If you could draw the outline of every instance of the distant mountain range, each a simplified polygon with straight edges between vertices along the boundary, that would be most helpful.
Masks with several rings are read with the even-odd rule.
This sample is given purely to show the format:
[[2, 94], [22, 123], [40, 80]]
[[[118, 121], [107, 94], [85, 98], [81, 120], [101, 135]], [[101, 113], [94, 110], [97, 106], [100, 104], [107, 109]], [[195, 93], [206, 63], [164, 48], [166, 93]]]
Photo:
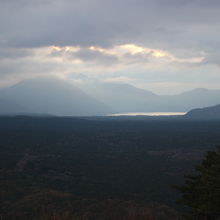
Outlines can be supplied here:
[[129, 112], [187, 112], [191, 110], [191, 109], [205, 107], [220, 104], [220, 90], [196, 89], [176, 95], [157, 95], [149, 91], [142, 89], [140, 89], [128, 84], [104, 83], [96, 83], [94, 84], [85, 85], [80, 87], [84, 91], [107, 105], [112, 107], [116, 113]]
[[80, 89], [69, 83], [63, 80], [54, 79], [47, 79], [43, 78], [41, 79], [36, 79], [24, 81], [17, 84], [9, 88], [4, 89], [0, 91], [0, 113], [3, 114], [49, 114], [61, 116], [69, 116], [76, 115], [74, 116], [87, 115], [103, 115], [107, 114], [112, 111], [111, 108], [85, 93]]
[[137, 112], [156, 111], [156, 103], [154, 103], [158, 98], [158, 96], [149, 91], [142, 89], [140, 89], [128, 84], [106, 83], [90, 83], [92, 84], [87, 84], [80, 87], [83, 91], [92, 96], [95, 97], [102, 102], [109, 106], [111, 106], [115, 113], [130, 112]]
[[185, 116], [185, 117], [193, 119], [220, 119], [220, 104], [215, 106], [210, 107], [194, 109], [188, 112]]
[[2, 89], [0, 91], [0, 114], [49, 114], [61, 116], [80, 116], [105, 115], [113, 113], [134, 112], [187, 112], [195, 108], [199, 108], [216, 105], [220, 103], [220, 90], [197, 89], [177, 95], [157, 95], [149, 91], [142, 89], [140, 89], [128, 84], [108, 83], [95, 83], [85, 84], [78, 87], [66, 81], [54, 78], [37, 78], [39, 79], [26, 80], [8, 88]]

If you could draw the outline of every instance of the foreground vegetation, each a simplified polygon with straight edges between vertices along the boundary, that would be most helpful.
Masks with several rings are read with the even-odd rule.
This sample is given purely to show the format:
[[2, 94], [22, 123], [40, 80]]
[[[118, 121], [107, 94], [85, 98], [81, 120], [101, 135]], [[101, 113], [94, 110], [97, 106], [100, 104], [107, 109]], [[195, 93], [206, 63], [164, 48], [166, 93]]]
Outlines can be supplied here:
[[193, 164], [199, 163], [207, 150], [214, 149], [215, 144], [220, 143], [220, 122], [168, 121], [146, 121], [140, 120], [136, 121], [106, 120], [91, 120], [67, 118], [2, 117], [0, 121], [0, 190], [0, 204], [1, 218], [6, 220], [13, 219], [56, 219], [101, 219], [180, 219], [180, 215], [173, 209], [177, 209], [180, 214], [186, 212], [183, 206], [177, 206], [175, 202], [179, 197], [179, 193], [171, 189], [172, 184], [180, 185], [184, 184], [184, 174], [193, 172]]
[[182, 198], [178, 201], [185, 205], [190, 207], [191, 212], [188, 216], [189, 219], [205, 219], [214, 220], [220, 218], [220, 146], [217, 151], [208, 151], [208, 152], [204, 160], [200, 164], [195, 166], [196, 174], [190, 175], [185, 176], [186, 180], [185, 184], [181, 186], [175, 186], [181, 192]]
[[35, 219], [50, 220], [83, 220], [87, 219], [102, 220], [118, 220], [151, 219], [171, 219], [175, 220], [180, 218], [176, 211], [167, 206], [156, 203], [144, 203], [132, 201], [128, 201], [113, 199], [90, 199], [74, 196], [70, 193], [66, 193], [52, 190], [33, 187], [25, 187], [6, 182], [1, 182], [1, 189], [7, 188], [7, 192], [0, 191], [3, 205], [1, 211], [1, 219], [8, 220], [18, 219], [27, 220]]

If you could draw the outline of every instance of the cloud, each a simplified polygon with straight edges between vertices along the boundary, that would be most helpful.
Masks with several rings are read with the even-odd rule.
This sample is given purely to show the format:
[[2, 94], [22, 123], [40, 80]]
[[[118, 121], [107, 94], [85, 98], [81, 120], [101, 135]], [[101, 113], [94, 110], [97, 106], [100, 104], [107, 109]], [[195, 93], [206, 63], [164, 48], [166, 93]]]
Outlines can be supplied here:
[[182, 0], [170, 0], [166, 1], [158, 0], [146, 0], [148, 1], [139, 0], [135, 1], [131, 0], [108, 1], [104, 0], [89, 0], [73, 1], [67, 0], [59, 1], [55, 0], [51, 1], [32, 1], [21, 0], [19, 1], [1, 1], [0, 22], [1, 30], [3, 30], [3, 34], [0, 41], [11, 46], [18, 46], [23, 47], [57, 45], [61, 46], [72, 45], [88, 46], [93, 45], [105, 46], [132, 42], [136, 44], [140, 43], [145, 45], [149, 44], [160, 45], [178, 45], [183, 47], [194, 44], [203, 40], [203, 35], [194, 40], [198, 36], [196, 30], [192, 31], [196, 27], [208, 25], [212, 31], [216, 24], [219, 25], [219, 2], [212, 0], [208, 1], [196, 0], [192, 1]]
[[[173, 68], [182, 65], [187, 65], [196, 64], [203, 61], [203, 57], [197, 57], [179, 58], [167, 51], [149, 48], [134, 44], [122, 44], [107, 48], [94, 46], [85, 47], [75, 46], [66, 46], [62, 47], [58, 46], [52, 46], [26, 49], [24, 48], [5, 48], [0, 54], [0, 79], [9, 80], [16, 78], [19, 80], [39, 76], [48, 76], [53, 75], [68, 79], [70, 75], [82, 73], [89, 78], [108, 80], [129, 79], [129, 72], [133, 72], [137, 75], [131, 77], [135, 82], [135, 79], [141, 80], [138, 73], [157, 71], [166, 69], [166, 71], [170, 70], [170, 64]], [[142, 73], [142, 79], [146, 79]], [[82, 77], [79, 81], [83, 81]], [[117, 76], [113, 75], [116, 73]]]
[[[129, 80], [133, 80], [133, 84], [140, 85], [151, 82], [156, 86], [162, 79], [165, 84], [174, 80], [185, 85], [184, 79], [195, 80], [198, 76], [202, 77], [201, 86], [206, 81], [213, 81], [213, 85], [219, 80], [218, 73], [219, 69], [220, 21], [220, 0], [214, 0], [125, 0], [82, 0], [78, 1], [66, 0], [0, 0], [0, 81], [13, 81], [20, 80], [26, 77], [33, 77], [37, 75], [55, 75], [68, 78], [69, 74], [77, 74], [82, 73], [91, 78], [107, 80]], [[202, 69], [207, 70], [205, 74]]]
[[0, 60], [5, 59], [19, 59], [28, 57], [32, 55], [32, 50], [31, 50], [24, 48], [16, 48], [18, 49], [10, 48], [1, 48], [0, 51]]
[[76, 57], [80, 59], [85, 62], [92, 62], [99, 63], [101, 65], [109, 65], [116, 64], [118, 61], [117, 56], [116, 56], [109, 54], [102, 53], [102, 52], [85, 48], [80, 50], [74, 54], [74, 57]]

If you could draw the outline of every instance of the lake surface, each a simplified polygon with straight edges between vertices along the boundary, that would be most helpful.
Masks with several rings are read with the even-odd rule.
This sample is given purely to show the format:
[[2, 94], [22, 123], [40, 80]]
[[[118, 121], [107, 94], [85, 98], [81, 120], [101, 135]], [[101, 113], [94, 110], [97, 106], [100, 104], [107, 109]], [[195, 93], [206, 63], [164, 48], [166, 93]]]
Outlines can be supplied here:
[[130, 112], [126, 113], [119, 113], [108, 115], [109, 116], [179, 116], [184, 115], [187, 113], [185, 112]]

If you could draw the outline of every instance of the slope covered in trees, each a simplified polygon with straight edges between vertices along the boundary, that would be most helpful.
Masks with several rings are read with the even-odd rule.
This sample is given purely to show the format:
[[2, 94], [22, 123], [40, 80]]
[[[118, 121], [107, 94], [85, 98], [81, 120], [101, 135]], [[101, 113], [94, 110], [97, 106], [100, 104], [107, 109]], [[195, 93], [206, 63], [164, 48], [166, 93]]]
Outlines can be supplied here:
[[[157, 213], [165, 213], [169, 216], [173, 216], [173, 208], [179, 208], [179, 212], [183, 207], [177, 207], [175, 201], [178, 197], [178, 193], [169, 187], [173, 184], [181, 185], [184, 181], [184, 174], [192, 172], [192, 165], [200, 161], [205, 152], [220, 142], [220, 122], [206, 121], [149, 120], [89, 120], [77, 118], [41, 117], [0, 117], [0, 179], [1, 187], [0, 204], [1, 212], [6, 216], [12, 214], [17, 215], [24, 213], [40, 213], [44, 215], [43, 210], [50, 214], [55, 210], [60, 212], [54, 214], [65, 217], [66, 207], [78, 207], [77, 209], [89, 210], [90, 215], [94, 213], [109, 213], [114, 209], [124, 212], [130, 215], [130, 210], [141, 210], [149, 214], [161, 207], [173, 207], [163, 209]], [[129, 200], [134, 208], [126, 209]], [[148, 204], [159, 204], [152, 207]], [[51, 215], [44, 218], [51, 219]], [[172, 219], [162, 217], [159, 219]], [[73, 216], [72, 211], [68, 215]], [[23, 216], [19, 219], [25, 220]]]
[[188, 112], [185, 116], [186, 118], [195, 119], [203, 119], [207, 120], [214, 119], [220, 119], [220, 105], [215, 105], [217, 106], [213, 106], [204, 108], [194, 109]]
[[185, 184], [181, 186], [176, 186], [177, 189], [182, 193], [182, 197], [179, 202], [191, 208], [191, 212], [189, 216], [190, 219], [213, 220], [220, 218], [220, 147], [218, 147], [217, 151], [208, 151], [208, 152], [204, 160], [200, 164], [195, 167], [196, 173], [192, 175], [187, 175]]

